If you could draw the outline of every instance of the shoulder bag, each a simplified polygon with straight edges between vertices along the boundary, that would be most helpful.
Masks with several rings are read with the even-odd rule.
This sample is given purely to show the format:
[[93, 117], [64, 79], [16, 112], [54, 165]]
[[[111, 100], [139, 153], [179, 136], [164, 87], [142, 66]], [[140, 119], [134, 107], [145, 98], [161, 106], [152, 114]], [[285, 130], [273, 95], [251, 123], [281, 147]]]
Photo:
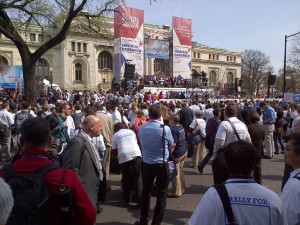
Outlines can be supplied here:
[[[171, 182], [177, 175], [177, 169], [175, 160], [171, 154], [169, 154], [168, 164], [169, 174], [168, 178], [168, 182]], [[165, 165], [164, 161], [165, 157], [165, 125], [163, 125], [162, 143], [163, 147], [163, 164]]]
[[219, 195], [223, 206], [227, 217], [228, 223], [228, 224], [233, 225], [235, 225], [236, 224], [232, 209], [229, 197], [225, 184], [215, 184], [214, 187]]
[[[221, 184], [225, 182], [228, 178], [229, 177], [229, 173], [226, 167], [225, 162], [225, 157], [224, 146], [217, 151], [216, 157], [213, 161], [212, 163], [212, 167], [214, 179], [214, 183], [217, 184]], [[240, 138], [235, 128], [231, 122], [232, 121], [228, 121], [232, 127], [236, 136], [237, 136], [237, 139], [240, 140]]]

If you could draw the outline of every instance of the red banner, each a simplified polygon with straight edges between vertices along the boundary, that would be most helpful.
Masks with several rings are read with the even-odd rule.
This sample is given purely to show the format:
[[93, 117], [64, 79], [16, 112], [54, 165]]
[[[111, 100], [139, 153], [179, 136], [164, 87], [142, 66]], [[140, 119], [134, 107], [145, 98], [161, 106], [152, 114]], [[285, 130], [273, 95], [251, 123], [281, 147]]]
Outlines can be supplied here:
[[192, 25], [192, 21], [189, 19], [174, 17], [173, 15], [173, 28], [181, 45], [191, 46], [192, 44]]
[[136, 9], [119, 6], [115, 9], [114, 16], [114, 37], [115, 39], [121, 37], [131, 38], [136, 39], [139, 32], [144, 21], [144, 14], [143, 10]]

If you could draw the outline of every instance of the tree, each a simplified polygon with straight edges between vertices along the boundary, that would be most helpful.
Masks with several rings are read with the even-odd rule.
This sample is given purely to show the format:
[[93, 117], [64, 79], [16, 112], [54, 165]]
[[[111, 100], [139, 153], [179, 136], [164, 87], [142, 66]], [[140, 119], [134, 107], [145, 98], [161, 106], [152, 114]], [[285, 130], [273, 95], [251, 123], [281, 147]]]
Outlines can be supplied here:
[[292, 42], [292, 47], [290, 51], [290, 55], [289, 60], [291, 67], [292, 67], [298, 70], [299, 73], [300, 67], [300, 35], [299, 35], [294, 39], [292, 40], [293, 44]]
[[[31, 105], [35, 105], [37, 100], [35, 72], [35, 66], [37, 61], [50, 49], [62, 42], [66, 38], [69, 33], [72, 22], [77, 16], [82, 16], [90, 26], [91, 28], [95, 28], [95, 24], [99, 25], [99, 21], [110, 12], [113, 12], [114, 8], [122, 2], [122, 0], [108, 0], [104, 1], [92, 0], [12, 0], [0, 0], [0, 32], [12, 41], [18, 49], [22, 61], [25, 97]], [[26, 38], [23, 34], [32, 26], [37, 26], [42, 31], [42, 35], [46, 38], [46, 31], [51, 31], [52, 36], [42, 44], [32, 53], [29, 47]], [[95, 32], [100, 31], [96, 27]]]
[[269, 72], [272, 72], [272, 68], [270, 65], [270, 61], [269, 57], [265, 55], [265, 54], [258, 50], [245, 50], [242, 54], [242, 71], [243, 89], [247, 94], [251, 96], [255, 95], [258, 96], [259, 94], [259, 90], [261, 89], [262, 85], [266, 83], [268, 76]]

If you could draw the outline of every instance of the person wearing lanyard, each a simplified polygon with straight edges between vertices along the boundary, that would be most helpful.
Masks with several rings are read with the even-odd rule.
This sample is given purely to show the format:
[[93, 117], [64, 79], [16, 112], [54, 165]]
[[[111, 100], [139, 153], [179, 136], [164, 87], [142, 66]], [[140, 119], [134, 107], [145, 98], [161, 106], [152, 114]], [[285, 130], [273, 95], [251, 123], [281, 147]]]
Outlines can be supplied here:
[[[285, 216], [282, 203], [278, 195], [269, 189], [255, 182], [251, 176], [253, 172], [256, 151], [253, 145], [241, 140], [231, 143], [225, 147], [225, 163], [229, 171], [230, 177], [225, 183], [225, 187], [228, 193], [230, 204], [236, 224], [259, 225], [257, 224], [280, 225], [288, 225], [287, 220]], [[225, 212], [222, 202], [214, 186], [209, 188], [202, 198], [191, 217], [188, 223], [190, 225], [195, 225], [199, 224], [204, 225], [212, 225], [229, 224]]]
[[274, 151], [275, 149], [274, 144], [273, 133], [275, 129], [276, 114], [274, 109], [265, 102], [261, 102], [260, 105], [261, 109], [264, 110], [263, 122], [265, 130], [264, 147], [265, 158], [270, 159], [274, 156]]
[[290, 136], [286, 147], [285, 156], [285, 162], [293, 167], [294, 171], [290, 172], [290, 177], [284, 187], [282, 193], [280, 197], [282, 201], [289, 225], [293, 225], [300, 224], [300, 187], [300, 146], [300, 133], [295, 133]]

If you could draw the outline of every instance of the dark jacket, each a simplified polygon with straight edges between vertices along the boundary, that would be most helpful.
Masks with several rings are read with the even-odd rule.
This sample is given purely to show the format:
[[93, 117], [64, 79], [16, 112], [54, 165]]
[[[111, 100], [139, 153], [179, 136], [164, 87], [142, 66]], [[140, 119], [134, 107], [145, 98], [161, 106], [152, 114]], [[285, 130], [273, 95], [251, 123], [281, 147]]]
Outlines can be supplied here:
[[263, 150], [264, 132], [264, 127], [261, 123], [260, 125], [258, 122], [253, 124], [248, 125], [248, 131], [250, 135], [252, 144], [255, 146], [257, 152], [256, 153], [256, 157], [260, 157], [259, 158], [263, 156]]

